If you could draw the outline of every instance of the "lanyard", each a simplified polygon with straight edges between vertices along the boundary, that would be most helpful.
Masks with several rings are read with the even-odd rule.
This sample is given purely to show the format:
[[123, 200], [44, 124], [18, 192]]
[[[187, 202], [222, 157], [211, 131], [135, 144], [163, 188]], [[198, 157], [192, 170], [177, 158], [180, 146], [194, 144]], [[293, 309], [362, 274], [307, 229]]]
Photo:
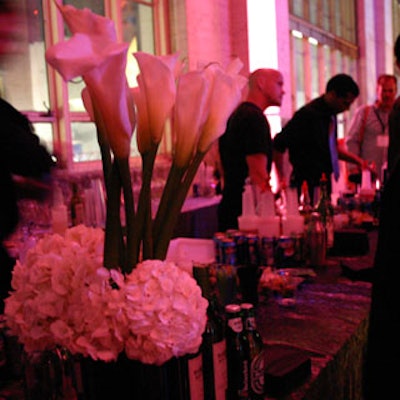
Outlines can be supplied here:
[[374, 112], [381, 126], [382, 132], [382, 134], [384, 134], [386, 127], [386, 126], [378, 112], [378, 111], [374, 106], [373, 108]]

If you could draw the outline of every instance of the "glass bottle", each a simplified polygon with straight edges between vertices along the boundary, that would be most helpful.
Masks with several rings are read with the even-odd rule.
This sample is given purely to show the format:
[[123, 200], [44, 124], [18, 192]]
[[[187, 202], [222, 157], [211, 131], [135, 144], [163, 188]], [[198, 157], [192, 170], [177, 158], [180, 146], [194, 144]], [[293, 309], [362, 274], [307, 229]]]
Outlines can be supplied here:
[[179, 362], [178, 360], [180, 373], [179, 374], [180, 384], [181, 385], [179, 399], [182, 400], [205, 400], [204, 391], [203, 371], [202, 356], [200, 349], [197, 353], [180, 357]]
[[326, 237], [326, 246], [327, 250], [332, 249], [334, 242], [334, 210], [332, 205], [330, 196], [328, 192], [328, 183], [326, 175], [323, 172], [320, 182], [320, 197], [316, 207], [316, 211], [320, 214], [323, 226], [324, 226]]
[[311, 213], [311, 218], [306, 230], [305, 239], [306, 257], [306, 263], [312, 267], [326, 266], [326, 237], [325, 230], [322, 223], [320, 214], [316, 212]]
[[299, 200], [299, 212], [304, 218], [304, 226], [306, 227], [311, 217], [311, 213], [313, 212], [313, 208], [311, 204], [311, 201], [307, 181], [303, 181], [301, 188], [301, 192]]
[[207, 322], [205, 331], [203, 335], [202, 351], [203, 363], [204, 394], [204, 398], [208, 400], [225, 400], [227, 385], [227, 371], [226, 348], [226, 342], [223, 321], [217, 311], [216, 298], [214, 294], [209, 301], [209, 306], [207, 310]]
[[243, 324], [240, 305], [234, 304], [229, 304], [225, 306], [226, 316], [226, 335], [227, 357], [227, 365], [228, 385], [226, 395], [226, 400], [239, 400], [248, 398], [248, 361], [246, 357], [246, 337], [243, 330]]
[[67, 207], [64, 203], [64, 199], [62, 191], [60, 186], [56, 185], [54, 189], [53, 198], [53, 204], [51, 209], [51, 213], [52, 227], [53, 232], [58, 234], [63, 235], [68, 228], [68, 211]]
[[73, 226], [76, 226], [84, 223], [84, 213], [85, 215], [84, 201], [79, 191], [79, 190], [78, 186], [76, 182], [72, 183], [72, 196], [70, 200], [70, 205], [71, 221]]
[[247, 399], [254, 400], [264, 399], [264, 347], [261, 335], [258, 333], [256, 326], [254, 305], [250, 303], [242, 303], [241, 308], [243, 315], [244, 331], [247, 338], [246, 343], [246, 350], [249, 368], [248, 369], [248, 377], [249, 395]]

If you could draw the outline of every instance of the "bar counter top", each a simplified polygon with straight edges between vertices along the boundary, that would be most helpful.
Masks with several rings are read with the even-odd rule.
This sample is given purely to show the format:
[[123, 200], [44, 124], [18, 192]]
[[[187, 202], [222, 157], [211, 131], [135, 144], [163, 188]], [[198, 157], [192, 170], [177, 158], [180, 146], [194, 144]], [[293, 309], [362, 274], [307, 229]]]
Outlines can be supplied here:
[[[340, 263], [334, 262], [323, 271], [319, 271], [314, 281], [304, 283], [299, 287], [296, 297], [296, 304], [292, 307], [282, 307], [272, 296], [266, 299], [261, 298], [258, 307], [257, 325], [268, 352], [268, 345], [288, 345], [300, 350], [311, 359], [311, 376], [303, 382], [278, 398], [295, 400], [304, 399], [324, 400], [328, 399], [347, 400], [362, 400], [362, 371], [364, 355], [366, 349], [370, 302], [371, 283], [352, 280], [340, 276]], [[276, 397], [266, 397], [266, 399], [273, 399]]]

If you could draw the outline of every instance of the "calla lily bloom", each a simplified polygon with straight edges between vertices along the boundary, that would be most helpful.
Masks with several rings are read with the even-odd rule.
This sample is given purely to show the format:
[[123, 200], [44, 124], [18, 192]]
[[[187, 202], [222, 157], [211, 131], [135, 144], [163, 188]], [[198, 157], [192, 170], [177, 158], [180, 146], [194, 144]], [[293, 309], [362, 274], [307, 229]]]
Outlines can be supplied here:
[[[149, 129], [150, 129], [145, 96], [139, 87], [132, 88], [131, 90], [136, 108], [137, 112], [137, 141], [138, 149], [141, 154], [144, 154], [147, 150], [151, 148], [151, 135]], [[136, 79], [140, 80], [140, 76]]]
[[209, 78], [212, 82], [212, 87], [208, 107], [209, 113], [200, 137], [197, 149], [198, 152], [203, 153], [207, 152], [213, 142], [219, 138], [225, 130], [227, 120], [234, 109], [238, 105], [242, 98], [242, 89], [247, 80], [239, 75], [230, 75], [225, 72], [217, 65], [213, 64], [208, 67], [209, 71]]
[[95, 68], [83, 77], [88, 88], [92, 102], [95, 110], [98, 110], [103, 120], [108, 141], [115, 156], [119, 158], [128, 158], [130, 153], [130, 144], [135, 122], [134, 115], [134, 107], [133, 98], [127, 83], [124, 72], [125, 70], [126, 52], [125, 45], [118, 54], [116, 53], [108, 58], [101, 66]]
[[[138, 135], [148, 132], [151, 137], [151, 143], [157, 144], [161, 141], [162, 135], [167, 118], [169, 117], [175, 101], [176, 89], [174, 73], [176, 63], [178, 59], [178, 53], [168, 57], [166, 56], [161, 57], [142, 52], [136, 52], [134, 55], [138, 63], [140, 71], [140, 75], [138, 79], [140, 94], [143, 98], [140, 100], [146, 104], [146, 108], [148, 129], [143, 129]], [[138, 142], [146, 143], [144, 139], [138, 137]], [[142, 152], [150, 150], [142, 147]]]
[[117, 39], [114, 22], [106, 17], [93, 13], [90, 9], [86, 8], [82, 9], [77, 9], [70, 5], [56, 5], [62, 14], [64, 20], [72, 33], [85, 33], [91, 36], [95, 36], [100, 38], [99, 44], [103, 46], [110, 42], [116, 42]]
[[94, 50], [91, 38], [83, 34], [76, 34], [71, 39], [59, 43], [49, 48], [46, 52], [46, 59], [48, 63], [60, 73], [65, 81], [70, 80], [78, 76], [81, 76], [87, 73], [104, 61], [104, 54], [97, 54]]
[[[125, 76], [125, 71], [127, 44], [119, 44], [114, 42], [115, 36], [109, 25], [109, 20], [92, 13], [88, 10], [79, 10], [73, 9], [68, 16], [73, 15], [72, 21], [79, 20], [81, 25], [85, 25], [87, 18], [87, 25], [95, 27], [94, 34], [75, 33], [71, 39], [51, 47], [46, 53], [46, 59], [67, 81], [77, 76], [82, 76], [88, 88], [93, 108], [96, 112], [94, 117], [101, 115], [102, 120], [101, 125], [105, 127], [100, 132], [107, 135], [107, 139], [116, 157], [123, 158], [129, 157], [130, 149], [130, 142], [135, 122], [133, 100]], [[72, 29], [78, 30], [80, 25], [70, 21]], [[60, 8], [65, 11], [65, 6]], [[97, 37], [96, 32], [101, 32]], [[104, 29], [100, 28], [104, 25]]]
[[201, 126], [204, 122], [204, 109], [206, 105], [207, 96], [210, 83], [206, 78], [203, 72], [199, 71], [192, 71], [183, 75], [179, 78], [177, 90], [177, 96], [175, 106], [174, 126], [176, 137], [174, 162], [178, 167], [182, 167], [188, 164], [194, 153], [199, 137]]

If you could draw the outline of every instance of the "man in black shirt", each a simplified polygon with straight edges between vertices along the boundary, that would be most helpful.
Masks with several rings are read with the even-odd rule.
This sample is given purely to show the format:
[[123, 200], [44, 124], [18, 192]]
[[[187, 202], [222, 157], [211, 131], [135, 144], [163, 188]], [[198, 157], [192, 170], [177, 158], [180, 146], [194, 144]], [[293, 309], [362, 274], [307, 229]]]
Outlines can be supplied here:
[[[286, 180], [283, 168], [283, 153], [288, 149], [290, 162], [293, 168], [290, 183], [300, 191], [303, 181], [307, 181], [311, 199], [313, 199], [314, 188], [318, 186], [323, 172], [329, 178], [334, 170], [334, 164], [340, 159], [365, 167], [369, 164], [356, 155], [346, 150], [344, 145], [338, 146], [337, 141], [337, 126], [336, 115], [348, 110], [359, 94], [358, 86], [351, 77], [345, 74], [337, 74], [329, 80], [324, 94], [308, 103], [298, 110], [279, 133], [274, 137], [274, 149], [282, 155], [276, 158], [277, 171], [281, 181]], [[329, 185], [330, 192], [330, 179], [328, 179]]]
[[246, 178], [249, 177], [251, 182], [262, 190], [270, 190], [269, 177], [272, 161], [272, 143], [270, 127], [264, 112], [269, 106], [280, 106], [284, 95], [282, 74], [278, 71], [273, 69], [258, 69], [249, 76], [249, 89], [246, 101], [240, 104], [230, 117], [228, 121], [226, 130], [219, 140], [219, 150], [223, 172], [223, 182], [222, 199], [219, 205], [218, 214], [219, 231], [238, 228], [238, 218], [242, 213], [242, 194]]

